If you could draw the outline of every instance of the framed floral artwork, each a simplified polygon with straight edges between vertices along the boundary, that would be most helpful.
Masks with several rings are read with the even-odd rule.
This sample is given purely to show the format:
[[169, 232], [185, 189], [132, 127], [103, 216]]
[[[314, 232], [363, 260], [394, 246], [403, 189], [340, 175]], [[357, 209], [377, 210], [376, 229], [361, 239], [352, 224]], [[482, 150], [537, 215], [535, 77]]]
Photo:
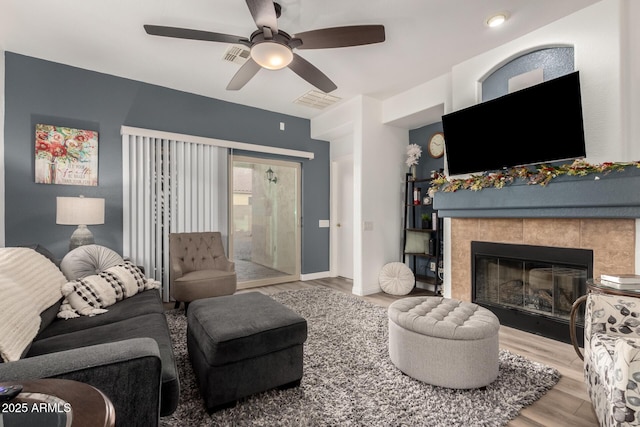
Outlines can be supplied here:
[[77, 129], [37, 123], [35, 133], [35, 183], [71, 185], [98, 186], [98, 133], [94, 131]]

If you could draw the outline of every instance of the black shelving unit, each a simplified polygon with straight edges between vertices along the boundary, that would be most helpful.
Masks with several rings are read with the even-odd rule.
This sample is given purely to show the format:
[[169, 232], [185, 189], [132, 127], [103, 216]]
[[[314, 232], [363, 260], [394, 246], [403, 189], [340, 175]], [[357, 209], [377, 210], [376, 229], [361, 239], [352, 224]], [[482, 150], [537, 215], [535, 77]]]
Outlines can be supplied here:
[[[433, 286], [435, 294], [441, 294], [443, 269], [442, 250], [442, 221], [438, 216], [431, 203], [423, 203], [424, 199], [431, 184], [431, 179], [412, 179], [412, 174], [406, 174], [405, 184], [403, 239], [403, 262], [408, 264], [415, 276], [417, 282], [425, 283]], [[423, 226], [422, 221], [423, 214], [429, 218], [429, 226]], [[418, 203], [414, 203], [414, 192], [419, 188]]]

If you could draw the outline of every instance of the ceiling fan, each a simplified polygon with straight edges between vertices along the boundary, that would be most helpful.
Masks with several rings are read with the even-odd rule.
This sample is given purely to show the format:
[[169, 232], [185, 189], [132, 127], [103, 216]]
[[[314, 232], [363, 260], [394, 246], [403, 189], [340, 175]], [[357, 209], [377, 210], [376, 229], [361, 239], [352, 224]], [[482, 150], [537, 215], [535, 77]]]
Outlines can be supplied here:
[[384, 25], [362, 25], [327, 28], [303, 32], [291, 35], [278, 29], [277, 20], [280, 16], [281, 6], [271, 0], [245, 0], [258, 29], [249, 38], [213, 32], [155, 25], [143, 25], [147, 34], [168, 37], [246, 45], [252, 50], [249, 58], [234, 76], [227, 86], [226, 90], [239, 90], [262, 68], [276, 70], [288, 67], [306, 81], [326, 93], [333, 91], [338, 87], [320, 70], [297, 54], [292, 49], [319, 49], [356, 46], [383, 42], [385, 38]]

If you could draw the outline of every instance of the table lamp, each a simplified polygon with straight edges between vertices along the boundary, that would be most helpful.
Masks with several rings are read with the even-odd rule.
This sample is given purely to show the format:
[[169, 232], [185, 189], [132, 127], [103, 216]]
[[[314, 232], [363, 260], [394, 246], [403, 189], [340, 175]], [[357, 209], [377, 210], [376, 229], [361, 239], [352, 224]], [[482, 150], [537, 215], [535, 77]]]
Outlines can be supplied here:
[[87, 198], [80, 196], [78, 197], [57, 197], [56, 224], [65, 225], [78, 225], [77, 229], [72, 234], [70, 239], [69, 250], [70, 251], [80, 246], [94, 243], [94, 237], [86, 225], [91, 225], [104, 224], [105, 198]]

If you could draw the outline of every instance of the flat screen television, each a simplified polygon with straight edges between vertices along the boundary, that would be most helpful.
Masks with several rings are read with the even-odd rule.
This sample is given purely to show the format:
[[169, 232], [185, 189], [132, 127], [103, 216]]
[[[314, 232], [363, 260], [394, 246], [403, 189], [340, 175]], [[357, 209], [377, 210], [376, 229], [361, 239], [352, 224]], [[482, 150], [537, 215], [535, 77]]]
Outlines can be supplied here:
[[505, 168], [586, 157], [579, 75], [578, 71], [463, 109], [441, 116], [445, 140], [445, 149], [449, 175], [454, 175], [499, 170]]

